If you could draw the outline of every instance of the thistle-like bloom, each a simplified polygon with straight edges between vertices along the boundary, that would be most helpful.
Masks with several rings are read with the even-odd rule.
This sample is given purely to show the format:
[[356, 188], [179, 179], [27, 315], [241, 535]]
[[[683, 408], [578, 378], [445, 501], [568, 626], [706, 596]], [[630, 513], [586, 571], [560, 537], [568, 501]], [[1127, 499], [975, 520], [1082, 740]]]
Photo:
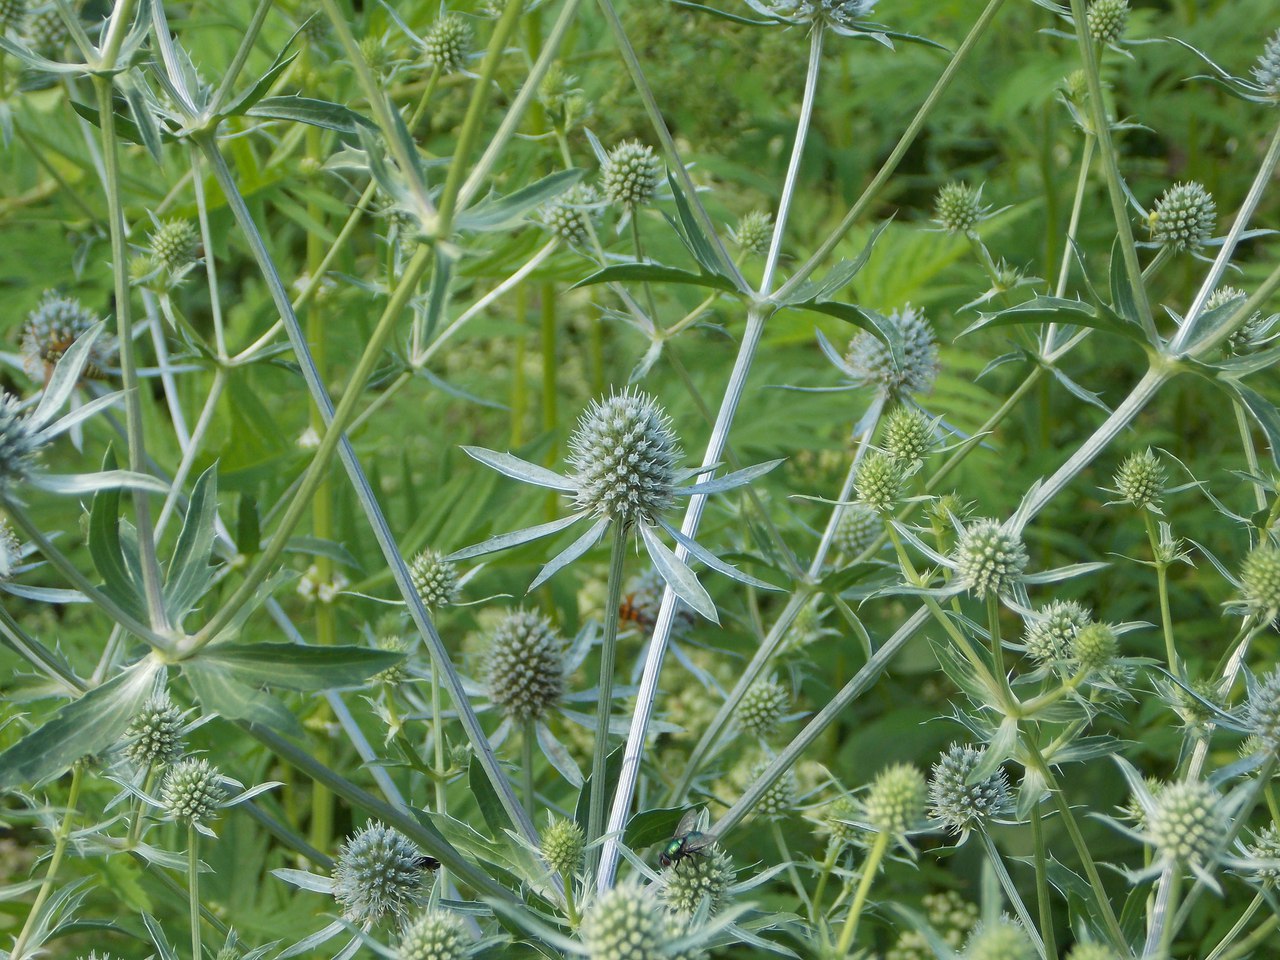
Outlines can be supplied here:
[[162, 784], [161, 801], [169, 816], [180, 823], [195, 825], [205, 825], [217, 817], [218, 811], [228, 797], [220, 771], [203, 758], [190, 758], [179, 762], [170, 769]]
[[741, 701], [736, 716], [741, 729], [750, 735], [762, 738], [768, 737], [775, 731], [791, 705], [791, 693], [773, 676], [768, 676], [757, 681], [748, 688]]
[[1273, 616], [1280, 607], [1280, 549], [1270, 542], [1266, 542], [1253, 549], [1242, 564], [1240, 578], [1242, 595], [1249, 608], [1264, 616]]
[[1246, 673], [1248, 695], [1243, 712], [1244, 726], [1252, 738], [1256, 738], [1258, 748], [1273, 754], [1280, 752], [1280, 667], [1277, 667], [1260, 680], [1256, 680], [1251, 674]]
[[454, 912], [437, 907], [431, 907], [418, 914], [404, 927], [395, 950], [395, 960], [464, 960], [477, 950], [479, 945], [467, 930], [462, 917]]
[[1078, 631], [1093, 621], [1091, 612], [1084, 606], [1074, 601], [1052, 601], [1037, 610], [1027, 626], [1024, 636], [1024, 644], [1027, 654], [1043, 667], [1068, 662], [1071, 656], [1072, 644]]
[[878, 326], [887, 333], [889, 343], [866, 331], [861, 332], [852, 339], [844, 356], [840, 355], [825, 337], [819, 333], [819, 344], [826, 356], [848, 379], [848, 388], [872, 386], [893, 398], [928, 392], [938, 374], [938, 347], [932, 326], [921, 311], [907, 305], [900, 311], [877, 317]]
[[920, 464], [928, 457], [936, 442], [934, 421], [921, 411], [913, 407], [899, 406], [886, 419], [881, 445], [889, 458], [909, 468]]
[[731, 237], [737, 246], [745, 252], [756, 255], [763, 254], [767, 249], [772, 237], [773, 227], [772, 216], [769, 212], [757, 209], [748, 212], [741, 217], [736, 228], [730, 231]]
[[582, 865], [584, 856], [585, 836], [583, 829], [575, 820], [564, 818], [556, 818], [551, 820], [541, 837], [542, 853], [544, 859], [551, 870], [567, 878], [572, 878]]
[[[100, 322], [79, 300], [63, 296], [53, 290], [46, 290], [36, 308], [29, 313], [23, 330], [22, 347], [25, 369], [31, 377], [42, 380], [50, 374], [54, 366], [77, 340]], [[81, 377], [98, 380], [114, 364], [116, 355], [115, 338], [101, 333], [94, 341]]]
[[1114, 628], [1107, 623], [1094, 622], [1086, 625], [1076, 632], [1071, 645], [1072, 657], [1080, 669], [1087, 672], [1105, 671], [1116, 658], [1118, 651], [1118, 641]]
[[854, 479], [854, 487], [858, 503], [878, 516], [887, 515], [898, 503], [907, 471], [904, 466], [881, 451], [873, 450], [867, 453], [859, 464]]
[[1025, 930], [1021, 924], [1007, 917], [1002, 917], [992, 923], [984, 923], [975, 930], [963, 954], [963, 960], [1035, 960], [1037, 953]]
[[601, 191], [607, 200], [629, 212], [640, 206], [648, 204], [653, 198], [659, 185], [661, 164], [652, 148], [637, 141], [624, 141], [608, 152], [601, 166]]
[[662, 960], [666, 954], [664, 947], [666, 928], [662, 911], [650, 887], [643, 887], [633, 882], [624, 882], [601, 894], [587, 910], [580, 931], [587, 955], [592, 960]]
[[400, 922], [424, 898], [423, 869], [420, 865], [421, 852], [415, 844], [397, 831], [375, 820], [345, 841], [339, 851], [333, 873], [333, 893], [346, 920], [358, 924], [372, 924], [389, 914]]
[[871, 784], [863, 801], [863, 812], [866, 822], [875, 832], [888, 834], [894, 837], [902, 837], [919, 826], [925, 815], [927, 789], [924, 777], [917, 768], [910, 764], [898, 763], [884, 768]]
[[975, 189], [961, 182], [952, 182], [943, 186], [937, 196], [935, 203], [935, 221], [948, 233], [970, 234], [978, 224], [991, 215], [990, 207], [981, 204], [982, 185]]
[[[761, 819], [771, 821], [785, 819], [795, 812], [799, 796], [799, 785], [794, 769], [789, 767], [781, 777], [762, 794], [752, 811], [753, 815]], [[772, 759], [766, 756], [759, 759], [750, 766], [741, 768], [739, 780], [742, 788], [757, 781], [770, 765]]]
[[739, 470], [725, 476], [686, 485], [686, 481], [708, 471], [679, 469], [681, 454], [667, 415], [653, 398], [638, 391], [625, 390], [593, 403], [582, 416], [569, 442], [568, 476], [506, 454], [477, 447], [462, 447], [468, 455], [510, 477], [572, 496], [576, 512], [565, 518], [490, 539], [450, 555], [446, 560], [455, 561], [487, 554], [556, 534], [583, 520], [590, 522], [588, 530], [543, 567], [528, 589], [532, 590], [597, 544], [612, 524], [638, 533], [656, 569], [678, 597], [705, 618], [718, 622], [715, 606], [686, 563], [663, 543], [656, 530], [665, 530], [693, 558], [734, 579], [762, 589], [775, 589], [727, 564], [664, 519], [677, 498], [725, 492], [743, 486], [777, 466], [778, 460]]
[[[977, 905], [966, 901], [955, 891], [925, 894], [921, 899], [921, 909], [935, 935], [953, 950], [958, 952], [979, 922], [980, 914]], [[915, 930], [902, 931], [895, 943], [885, 954], [885, 960], [933, 960], [935, 954], [923, 932]]]
[[549, 232], [564, 242], [577, 246], [585, 245], [590, 235], [590, 226], [593, 213], [599, 206], [599, 197], [594, 187], [582, 183], [576, 184], [555, 200], [545, 205], [541, 212], [541, 220]]
[[883, 531], [883, 523], [876, 512], [864, 504], [852, 504], [844, 507], [835, 534], [833, 542], [843, 557], [852, 558], [860, 555], [873, 544]]
[[[194, 263], [199, 252], [200, 237], [198, 229], [191, 221], [183, 219], [171, 219], [160, 225], [151, 235], [150, 239], [152, 256], [171, 275], [179, 273]], [[325, 21], [322, 16], [311, 21]]]
[[706, 901], [708, 915], [714, 915], [729, 899], [736, 872], [731, 857], [715, 844], [690, 855], [682, 857], [663, 869], [660, 875], [659, 896], [668, 909], [684, 915], [693, 915]]
[[1129, 11], [1128, 0], [1092, 0], [1086, 12], [1086, 19], [1090, 34], [1096, 43], [1103, 46], [1115, 43], [1122, 38], [1128, 21]]
[[486, 670], [490, 698], [510, 717], [520, 722], [539, 720], [560, 701], [565, 689], [565, 653], [562, 639], [547, 618], [535, 612], [520, 610], [507, 616], [492, 633], [487, 657]]
[[1208, 241], [1216, 224], [1216, 205], [1211, 195], [1202, 185], [1196, 182], [1177, 183], [1163, 194], [1148, 217], [1148, 223], [1154, 244], [1168, 246], [1178, 252], [1185, 250], [1196, 251]]
[[139, 767], [145, 769], [155, 764], [169, 764], [181, 756], [183, 749], [183, 712], [170, 700], [167, 691], [148, 700], [126, 730], [126, 743], [125, 752], [129, 759]]
[[440, 70], [442, 74], [453, 73], [463, 69], [470, 55], [474, 37], [472, 28], [464, 16], [456, 13], [445, 13], [438, 18], [428, 30], [422, 41], [422, 48], [427, 66]]
[[1251, 69], [1251, 73], [1259, 88], [1267, 94], [1280, 100], [1280, 28], [1274, 35], [1268, 40], [1261, 55]]
[[410, 567], [410, 577], [416, 592], [424, 605], [429, 609], [439, 609], [453, 604], [456, 600], [459, 587], [458, 576], [455, 565], [445, 559], [440, 552], [428, 549], [421, 552], [414, 558]]
[[962, 843], [971, 830], [1004, 813], [1011, 804], [1007, 776], [1002, 767], [978, 783], [969, 783], [970, 776], [983, 760], [983, 751], [966, 745], [952, 744], [932, 767], [929, 785], [929, 810], [932, 817], [942, 822], [951, 832], [959, 834]]
[[1255, 834], [1254, 841], [1245, 848], [1248, 858], [1265, 863], [1249, 872], [1253, 879], [1268, 889], [1275, 889], [1280, 882], [1280, 830], [1274, 822]]
[[1149, 449], [1133, 454], [1124, 461], [1114, 478], [1115, 490], [1124, 502], [1141, 509], [1146, 509], [1158, 514], [1163, 497], [1166, 477], [1165, 470], [1158, 457]]
[[1020, 581], [1030, 559], [1020, 536], [1008, 530], [996, 520], [982, 518], [962, 530], [954, 555], [955, 567], [967, 589], [981, 600], [989, 594], [1007, 593]]

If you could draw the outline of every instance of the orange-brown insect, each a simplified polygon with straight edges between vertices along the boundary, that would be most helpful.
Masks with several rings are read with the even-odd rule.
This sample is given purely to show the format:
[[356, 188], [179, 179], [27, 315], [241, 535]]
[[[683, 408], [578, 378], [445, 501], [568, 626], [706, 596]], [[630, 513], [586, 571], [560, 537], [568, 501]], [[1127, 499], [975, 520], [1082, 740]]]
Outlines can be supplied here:
[[625, 596], [619, 606], [618, 615], [620, 621], [624, 623], [633, 623], [641, 627], [651, 626], [650, 618], [645, 613], [635, 602], [636, 593], [633, 592]]

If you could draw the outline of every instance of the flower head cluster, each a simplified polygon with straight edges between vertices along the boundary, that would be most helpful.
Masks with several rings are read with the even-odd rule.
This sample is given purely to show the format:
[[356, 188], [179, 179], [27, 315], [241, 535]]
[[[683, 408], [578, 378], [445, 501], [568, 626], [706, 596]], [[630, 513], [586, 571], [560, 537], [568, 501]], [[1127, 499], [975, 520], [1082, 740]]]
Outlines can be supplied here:
[[548, 231], [563, 242], [578, 246], [584, 245], [589, 238], [592, 212], [599, 203], [599, 197], [594, 187], [588, 184], [576, 184], [557, 199], [544, 206], [541, 212], [541, 219]]
[[519, 721], [538, 720], [561, 700], [565, 687], [565, 654], [562, 640], [547, 618], [535, 612], [521, 610], [509, 614], [492, 633], [487, 657], [486, 670], [490, 698], [510, 717]]
[[865, 819], [875, 831], [901, 837], [914, 828], [924, 819], [927, 789], [924, 777], [917, 768], [910, 764], [898, 763], [887, 767], [878, 774], [868, 790], [863, 802]]
[[771, 240], [773, 229], [772, 215], [766, 211], [757, 209], [748, 212], [741, 217], [736, 228], [731, 231], [732, 238], [739, 248], [748, 253], [755, 254], [764, 254]]
[[[945, 891], [927, 894], [921, 900], [922, 911], [936, 935], [952, 950], [957, 952], [978, 922], [980, 914], [976, 905], [964, 900], [956, 891]], [[916, 930], [906, 930], [899, 934], [898, 938], [885, 954], [885, 960], [934, 960], [935, 954], [923, 932]]]
[[[171, 274], [176, 274], [193, 263], [199, 252], [200, 237], [196, 226], [186, 219], [172, 219], [162, 223], [151, 235], [150, 240], [152, 257]], [[313, 22], [318, 19], [323, 23], [323, 18], [313, 18]]]
[[1104, 671], [1112, 662], [1118, 654], [1118, 641], [1114, 628], [1109, 624], [1098, 622], [1092, 622], [1078, 629], [1071, 643], [1072, 657], [1081, 670], [1089, 672]]
[[1257, 833], [1252, 844], [1247, 845], [1246, 852], [1251, 859], [1259, 861], [1269, 861], [1268, 865], [1254, 868], [1251, 872], [1254, 880], [1273, 890], [1280, 882], [1280, 828], [1273, 822]]
[[990, 594], [999, 594], [1005, 592], [1020, 580], [1029, 562], [1029, 557], [1021, 538], [993, 519], [981, 519], [967, 526], [961, 535], [956, 547], [954, 558], [957, 571], [965, 587], [980, 599]]
[[714, 915], [727, 900], [735, 877], [735, 871], [731, 857], [717, 846], [712, 845], [690, 855], [681, 857], [663, 870], [659, 889], [661, 899], [669, 909], [685, 915], [693, 915], [706, 900], [709, 914]]
[[0, 583], [6, 582], [14, 575], [15, 571], [23, 556], [22, 546], [17, 535], [7, 520], [0, 518]]
[[1204, 246], [1211, 236], [1216, 223], [1216, 204], [1211, 194], [1199, 183], [1190, 181], [1176, 184], [1167, 190], [1156, 203], [1148, 218], [1153, 242], [1162, 246], [1167, 246], [1178, 252], [1185, 250], [1195, 251]]
[[744, 731], [751, 735], [764, 738], [770, 735], [775, 731], [791, 705], [791, 695], [787, 688], [772, 675], [758, 680], [749, 687], [741, 700], [737, 714], [738, 721]]
[[1242, 565], [1240, 576], [1242, 594], [1250, 607], [1260, 612], [1274, 614], [1280, 607], [1280, 548], [1267, 541], [1254, 549], [1247, 555]]
[[432, 907], [420, 912], [404, 927], [395, 951], [395, 960], [465, 960], [473, 951], [476, 945], [459, 914], [437, 907]]
[[[29, 313], [23, 330], [22, 347], [25, 368], [32, 377], [44, 379], [73, 343], [97, 323], [99, 319], [76, 299], [63, 296], [54, 290], [47, 290], [36, 308]], [[81, 376], [98, 379], [114, 362], [116, 354], [116, 340], [108, 335], [99, 335], [94, 342]]]
[[930, 816], [943, 822], [949, 830], [964, 836], [972, 829], [1003, 813], [1011, 803], [1007, 776], [1002, 768], [977, 783], [970, 783], [969, 778], [982, 761], [984, 752], [967, 745], [952, 744], [932, 767], [929, 785]]
[[473, 31], [465, 17], [456, 13], [445, 13], [434, 22], [423, 38], [422, 43], [426, 64], [444, 74], [457, 72], [464, 67], [471, 52], [473, 41]]
[[876, 512], [867, 505], [859, 503], [844, 506], [834, 537], [834, 544], [844, 557], [851, 558], [858, 556], [871, 546], [883, 530], [883, 524]]
[[1262, 53], [1251, 70], [1252, 76], [1259, 87], [1266, 93], [1273, 97], [1280, 98], [1280, 28], [1274, 35], [1268, 40]]
[[1024, 645], [1029, 656], [1042, 665], [1067, 662], [1071, 658], [1072, 645], [1078, 631], [1092, 621], [1091, 611], [1075, 601], [1052, 601], [1037, 610], [1024, 635]]
[[1148, 509], [1158, 513], [1163, 496], [1166, 477], [1165, 470], [1159, 459], [1151, 450], [1147, 450], [1129, 456], [1122, 464], [1114, 479], [1116, 489], [1123, 501], [1140, 509]]
[[215, 819], [227, 796], [219, 770], [203, 758], [187, 758], [171, 766], [162, 784], [161, 801], [169, 816], [180, 823], [204, 825]]
[[[657, 568], [650, 567], [629, 581], [628, 592], [619, 613], [620, 618], [635, 624], [642, 631], [651, 631], [657, 621], [666, 585]], [[694, 614], [685, 602], [677, 600], [671, 628], [671, 639], [677, 640], [688, 635], [695, 623]]]
[[1244, 708], [1244, 724], [1251, 737], [1256, 737], [1258, 746], [1270, 753], [1280, 752], [1280, 666], [1258, 681], [1249, 676], [1249, 693]]
[[582, 827], [574, 820], [566, 818], [557, 818], [552, 820], [542, 834], [542, 854], [549, 867], [555, 872], [570, 879], [582, 865], [584, 852], [585, 836]]
[[964, 960], [1033, 960], [1037, 956], [1035, 948], [1022, 925], [1005, 916], [992, 923], [984, 923], [976, 928], [963, 953]]
[[608, 152], [601, 169], [601, 190], [608, 201], [629, 211], [649, 203], [653, 198], [659, 184], [661, 163], [652, 148], [637, 141], [624, 141]]
[[663, 957], [666, 928], [662, 911], [650, 887], [643, 887], [633, 882], [624, 882], [601, 894], [585, 913], [580, 932], [589, 960], [659, 960]]
[[935, 221], [948, 233], [970, 234], [977, 225], [990, 215], [990, 208], [983, 205], [981, 199], [982, 187], [973, 188], [962, 182], [950, 182], [942, 187], [937, 196], [935, 203]]
[[70, 42], [70, 33], [65, 23], [55, 7], [51, 6], [31, 13], [26, 22], [24, 31], [25, 37], [30, 46], [39, 52], [49, 55], [58, 54]]
[[1130, 13], [1128, 0], [1092, 0], [1086, 12], [1087, 25], [1091, 36], [1098, 45], [1106, 45], [1114, 43], [1123, 37]]
[[906, 470], [902, 464], [881, 451], [871, 450], [864, 456], [855, 473], [854, 487], [859, 503], [877, 515], [887, 514], [896, 506], [901, 496], [902, 486], [906, 476]]
[[333, 892], [345, 919], [358, 924], [374, 923], [388, 914], [402, 921], [410, 909], [421, 902], [423, 895], [423, 871], [420, 862], [421, 852], [414, 843], [395, 830], [375, 820], [347, 839], [339, 850], [333, 873]]
[[148, 768], [154, 764], [168, 764], [177, 759], [183, 751], [183, 714], [165, 692], [148, 700], [126, 730], [126, 756], [139, 767]]
[[33, 470], [36, 456], [43, 444], [29, 414], [23, 412], [21, 401], [17, 397], [0, 390], [0, 490], [28, 479]]
[[897, 358], [891, 346], [869, 332], [863, 332], [854, 337], [843, 360], [842, 368], [857, 384], [874, 386], [892, 395], [926, 392], [932, 385], [938, 373], [938, 350], [934, 331], [922, 312], [907, 304], [901, 311], [895, 310], [884, 319], [901, 351]]
[[913, 407], [899, 406], [887, 417], [882, 438], [882, 445], [886, 454], [894, 461], [910, 467], [921, 463], [931, 452], [935, 443], [934, 423], [921, 411]]
[[[794, 769], [789, 767], [761, 796], [753, 809], [753, 815], [765, 820], [782, 820], [794, 813], [799, 798], [799, 785]], [[741, 785], [745, 787], [759, 780], [770, 765], [770, 757], [762, 757], [745, 769], [745, 776], [741, 777]]]
[[451, 605], [456, 601], [458, 590], [458, 577], [455, 565], [445, 559], [440, 552], [428, 549], [421, 552], [414, 558], [410, 567], [410, 575], [414, 588], [425, 607], [435, 610]]

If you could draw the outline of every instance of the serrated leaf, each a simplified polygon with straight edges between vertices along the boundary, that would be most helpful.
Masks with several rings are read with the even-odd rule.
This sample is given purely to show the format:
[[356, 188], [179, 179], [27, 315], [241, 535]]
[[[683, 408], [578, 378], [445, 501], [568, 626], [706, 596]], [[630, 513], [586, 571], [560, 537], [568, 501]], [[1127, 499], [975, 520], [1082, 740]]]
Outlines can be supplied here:
[[280, 700], [267, 692], [241, 682], [223, 665], [202, 656], [182, 664], [183, 672], [204, 709], [230, 720], [240, 720], [262, 725], [284, 735], [299, 738], [304, 736], [304, 731], [296, 718]]
[[1119, 335], [1136, 343], [1146, 344], [1139, 329], [1108, 313], [1102, 311], [1081, 300], [1044, 296], [1036, 296], [1025, 302], [997, 312], [980, 314], [979, 320], [972, 324], [960, 334], [964, 336], [982, 329], [1014, 325], [1054, 323], [1088, 327]]

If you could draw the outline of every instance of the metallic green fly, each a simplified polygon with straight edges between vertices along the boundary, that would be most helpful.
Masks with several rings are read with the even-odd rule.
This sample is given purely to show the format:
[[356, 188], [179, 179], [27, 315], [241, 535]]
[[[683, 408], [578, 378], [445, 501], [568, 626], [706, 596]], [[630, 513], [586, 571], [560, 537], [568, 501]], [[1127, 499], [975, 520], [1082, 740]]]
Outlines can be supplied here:
[[673, 836], [665, 845], [659, 855], [659, 862], [662, 867], [669, 867], [688, 856], [701, 852], [714, 843], [716, 838], [713, 834], [695, 829], [699, 822], [700, 811], [690, 810], [682, 818]]

